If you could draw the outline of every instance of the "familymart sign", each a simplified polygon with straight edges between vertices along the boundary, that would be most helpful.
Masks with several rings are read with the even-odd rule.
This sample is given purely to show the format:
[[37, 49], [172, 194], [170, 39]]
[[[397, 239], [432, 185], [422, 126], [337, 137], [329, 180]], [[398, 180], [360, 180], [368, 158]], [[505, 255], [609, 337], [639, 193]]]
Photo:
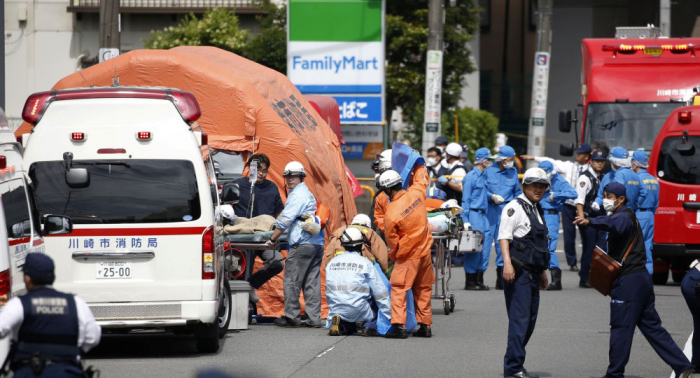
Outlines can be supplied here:
[[353, 99], [348, 105], [360, 110], [359, 117], [346, 118], [344, 123], [378, 123], [383, 120], [384, 72], [384, 9], [382, 0], [289, 0], [288, 12], [288, 77], [303, 94], [325, 94], [335, 96], [342, 108], [342, 101], [349, 96]]

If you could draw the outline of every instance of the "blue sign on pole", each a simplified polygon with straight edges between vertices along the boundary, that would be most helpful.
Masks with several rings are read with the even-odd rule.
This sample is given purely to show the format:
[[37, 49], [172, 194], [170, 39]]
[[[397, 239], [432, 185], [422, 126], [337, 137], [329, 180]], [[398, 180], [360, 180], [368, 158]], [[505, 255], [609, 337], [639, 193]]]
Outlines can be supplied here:
[[380, 122], [382, 121], [382, 97], [353, 96], [332, 96], [338, 102], [340, 115], [341, 123], [357, 123]]

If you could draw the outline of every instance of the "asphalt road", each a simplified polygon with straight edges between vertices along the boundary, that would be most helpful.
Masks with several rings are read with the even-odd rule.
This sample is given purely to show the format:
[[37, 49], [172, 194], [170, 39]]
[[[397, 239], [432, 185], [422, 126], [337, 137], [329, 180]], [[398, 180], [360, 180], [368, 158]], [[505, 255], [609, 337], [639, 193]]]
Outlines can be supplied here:
[[[105, 336], [100, 346], [87, 356], [88, 363], [100, 368], [103, 377], [194, 377], [199, 370], [216, 368], [238, 377], [361, 377], [382, 376], [405, 377], [502, 377], [507, 331], [507, 320], [503, 291], [469, 292], [463, 290], [464, 273], [461, 267], [453, 267], [452, 291], [457, 295], [455, 313], [444, 315], [441, 300], [433, 300], [433, 338], [394, 340], [356, 336], [330, 337], [324, 329], [284, 329], [269, 325], [251, 325], [249, 330], [228, 333], [219, 352], [213, 355], [197, 354], [194, 341], [187, 337], [163, 334]], [[563, 275], [563, 292], [542, 292], [537, 326], [527, 348], [526, 369], [543, 377], [602, 377], [607, 366], [609, 330], [609, 297], [604, 297], [593, 289], [579, 289], [577, 273], [564, 270]], [[657, 309], [665, 326], [682, 350], [692, 329], [692, 318], [677, 285], [655, 286]], [[641, 334], [637, 331], [626, 373], [626, 377], [669, 377], [671, 370], [656, 354]], [[486, 274], [486, 284], [495, 284], [495, 271], [492, 264]]]

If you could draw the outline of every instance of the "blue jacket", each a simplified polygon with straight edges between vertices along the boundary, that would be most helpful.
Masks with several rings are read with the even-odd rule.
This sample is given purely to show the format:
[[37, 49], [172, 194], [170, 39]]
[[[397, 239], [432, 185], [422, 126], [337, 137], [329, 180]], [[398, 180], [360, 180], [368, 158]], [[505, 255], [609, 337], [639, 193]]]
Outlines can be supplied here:
[[303, 214], [307, 214], [314, 215], [317, 209], [317, 203], [315, 198], [303, 181], [300, 184], [293, 188], [290, 192], [284, 209], [276, 221], [275, 226], [280, 229], [285, 230], [289, 229], [288, 235], [288, 242], [291, 247], [300, 244], [324, 245], [324, 230], [315, 236], [301, 228], [302, 221], [297, 219]]
[[637, 172], [638, 177], [639, 176], [641, 184], [644, 186], [646, 192], [646, 196], [640, 197], [637, 203], [638, 208], [645, 209], [653, 209], [655, 213], [659, 203], [659, 187], [658, 180], [644, 169]]
[[487, 194], [488, 200], [493, 193], [504, 197], [504, 205], [511, 201], [521, 194], [521, 190], [517, 170], [513, 167], [501, 171], [497, 165], [495, 165], [487, 169], [486, 168]]
[[338, 315], [347, 322], [373, 321], [377, 316], [372, 309], [369, 299], [373, 298], [381, 312], [389, 319], [391, 318], [390, 298], [388, 289], [382, 280], [372, 262], [356, 252], [346, 252], [333, 258], [326, 267], [326, 297], [329, 308], [329, 316]]
[[623, 184], [626, 190], [627, 205], [632, 211], [636, 210], [638, 201], [642, 198], [646, 196], [646, 190], [642, 184], [638, 175], [632, 169], [625, 167], [621, 167], [614, 173], [613, 181]]
[[[253, 206], [252, 218], [261, 215], [269, 215], [275, 217], [283, 210], [284, 206], [281, 199], [278, 188], [272, 181], [264, 180], [262, 184], [254, 184], [254, 190], [255, 200]], [[251, 185], [248, 177], [243, 177], [234, 181], [239, 184], [240, 194], [240, 199], [238, 203], [233, 206], [235, 214], [240, 217], [250, 217], [249, 211], [250, 199], [250, 193]]]
[[[551, 177], [551, 186], [545, 193], [540, 202], [541, 205], [544, 210], [552, 210], [561, 211], [564, 203], [567, 199], [577, 199], [577, 194], [574, 188], [559, 174], [554, 173]], [[550, 202], [550, 194], [553, 194], [553, 200]]]
[[605, 186], [606, 185], [613, 180], [613, 177], [615, 173], [616, 172], [612, 170], [605, 174], [601, 180], [597, 196], [595, 200], [595, 201], [600, 207], [602, 210], [603, 200], [603, 195], [604, 191], [603, 190]]
[[488, 208], [488, 201], [486, 183], [486, 171], [483, 172], [476, 168], [467, 173], [462, 182], [463, 191], [462, 198], [462, 207], [464, 210], [462, 217], [465, 222], [476, 223], [469, 220], [469, 217], [478, 214], [470, 210], [473, 209], [484, 210], [484, 213]]

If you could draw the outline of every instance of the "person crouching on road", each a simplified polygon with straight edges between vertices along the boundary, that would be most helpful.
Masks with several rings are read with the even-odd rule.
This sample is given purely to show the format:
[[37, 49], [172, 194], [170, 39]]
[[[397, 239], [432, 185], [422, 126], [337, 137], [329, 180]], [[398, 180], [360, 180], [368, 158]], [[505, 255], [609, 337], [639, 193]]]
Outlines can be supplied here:
[[420, 328], [412, 335], [416, 337], [431, 337], [432, 312], [431, 307], [432, 285], [434, 278], [430, 249], [434, 241], [429, 228], [425, 203], [427, 195], [428, 178], [425, 167], [419, 166], [412, 172], [411, 184], [407, 190], [403, 190], [401, 175], [392, 169], [380, 175], [380, 185], [390, 199], [385, 216], [385, 234], [389, 251], [389, 257], [396, 262], [390, 279], [391, 289], [391, 321], [393, 330], [386, 333], [386, 338], [408, 338], [408, 333], [404, 326], [406, 318], [406, 291], [412, 290], [415, 301], [416, 318]]
[[661, 320], [655, 308], [655, 298], [651, 276], [646, 269], [646, 256], [643, 233], [633, 210], [626, 206], [626, 189], [624, 185], [616, 182], [610, 182], [604, 188], [604, 200], [603, 205], [608, 215], [591, 218], [577, 216], [575, 223], [608, 232], [608, 254], [615, 260], [621, 263], [620, 272], [612, 287], [610, 307], [610, 337], [609, 364], [605, 377], [610, 378], [623, 377], [625, 367], [629, 358], [636, 325], [659, 356], [672, 367], [677, 377], [687, 378], [693, 371], [691, 364], [669, 334], [661, 325]]
[[[317, 209], [316, 199], [303, 181], [306, 174], [303, 165], [295, 160], [286, 165], [283, 173], [289, 193], [285, 207], [279, 216], [275, 224], [275, 229], [268, 244], [273, 245], [283, 232], [288, 229], [288, 242], [290, 247], [286, 260], [284, 276], [284, 315], [274, 320], [274, 324], [283, 327], [295, 327], [302, 326], [320, 328], [321, 302], [320, 266], [323, 254], [324, 232], [322, 231], [315, 235], [302, 229], [302, 216], [306, 214], [314, 215]], [[299, 298], [302, 289], [305, 297], [305, 312], [310, 319], [302, 323], [300, 319], [301, 308]]]
[[534, 330], [538, 314], [540, 290], [546, 290], [548, 283], [546, 270], [549, 266], [548, 231], [544, 221], [544, 214], [539, 202], [550, 185], [549, 176], [540, 168], [531, 168], [526, 171], [523, 177], [523, 193], [504, 207], [501, 217], [498, 238], [502, 253], [504, 265], [503, 271], [504, 291], [509, 321], [507, 350], [504, 359], [504, 376], [520, 378], [538, 377], [527, 372], [524, 366], [526, 352], [525, 348]]
[[[373, 325], [365, 327], [364, 336], [378, 336], [379, 334], [376, 329], [376, 321], [378, 314], [377, 307], [388, 319], [391, 315], [391, 306], [388, 289], [382, 280], [379, 273], [374, 267], [373, 262], [360, 254], [366, 241], [361, 230], [352, 226], [344, 229], [339, 239], [344, 251], [334, 257], [325, 268], [326, 274], [326, 297], [331, 318], [330, 336], [350, 335], [357, 332], [357, 322], [364, 322]], [[374, 307], [372, 302], [377, 303]]]
[[329, 240], [322, 259], [321, 269], [324, 270], [329, 262], [339, 253], [345, 250], [340, 240], [343, 233], [347, 228], [356, 228], [362, 232], [365, 242], [362, 247], [361, 254], [366, 258], [374, 262], [378, 263], [387, 278], [391, 269], [386, 244], [378, 234], [371, 229], [371, 222], [369, 216], [362, 214], [357, 214], [352, 220], [350, 225], [340, 227], [329, 236]]
[[51, 287], [55, 279], [53, 259], [41, 253], [29, 253], [26, 258], [24, 266], [24, 280], [28, 293], [11, 299], [0, 314], [0, 338], [11, 336], [16, 343], [14, 354], [9, 356], [14, 377], [84, 377], [81, 366], [81, 355], [99, 344], [101, 337], [101, 328], [96, 322], [90, 309], [82, 299], [76, 296], [57, 291]]

